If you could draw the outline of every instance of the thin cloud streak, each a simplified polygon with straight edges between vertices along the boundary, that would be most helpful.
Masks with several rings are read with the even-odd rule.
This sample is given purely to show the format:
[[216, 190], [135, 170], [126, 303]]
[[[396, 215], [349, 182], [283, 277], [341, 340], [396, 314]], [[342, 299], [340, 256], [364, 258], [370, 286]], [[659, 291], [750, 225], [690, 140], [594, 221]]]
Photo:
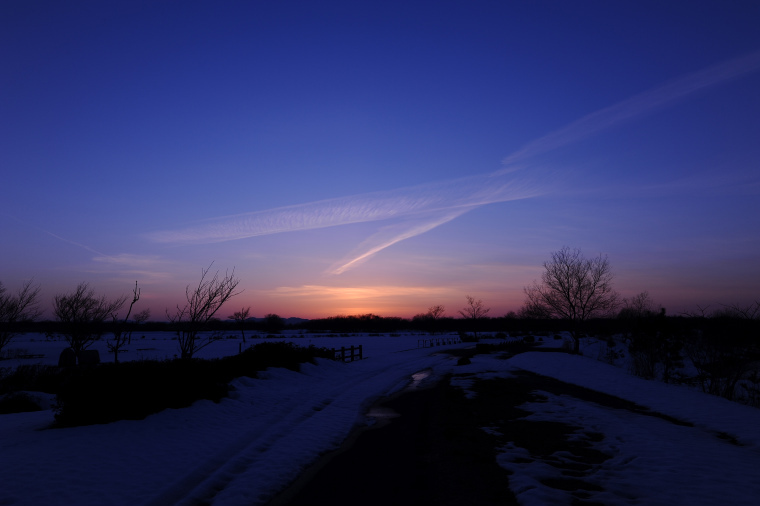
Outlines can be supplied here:
[[577, 142], [594, 134], [669, 106], [690, 95], [716, 85], [724, 83], [760, 69], [760, 50], [707, 68], [679, 78], [659, 87], [634, 96], [616, 104], [590, 114], [560, 129], [534, 141], [502, 160], [502, 164], [507, 167], [524, 160], [560, 147]]
[[118, 266], [137, 267], [143, 268], [148, 267], [165, 266], [172, 263], [155, 255], [140, 255], [125, 253], [121, 253], [121, 254], [109, 256], [102, 256], [94, 257], [93, 261], [105, 264], [110, 264]]
[[403, 240], [411, 238], [431, 230], [460, 216], [478, 206], [463, 208], [458, 208], [447, 213], [442, 216], [437, 212], [424, 219], [416, 219], [410, 223], [406, 222], [383, 227], [380, 231], [362, 242], [353, 253], [334, 266], [328, 271], [332, 274], [340, 274], [356, 267], [380, 251]]
[[102, 257], [109, 257], [109, 256], [88, 246], [63, 237], [19, 218], [15, 216], [4, 212], [0, 214], [16, 221], [28, 227], [30, 227], [61, 241], [78, 247]]
[[502, 160], [503, 169], [493, 173], [390, 191], [365, 194], [213, 219], [183, 230], [156, 232], [148, 235], [149, 239], [161, 243], [203, 244], [234, 240], [263, 235], [406, 217], [404, 222], [383, 229], [363, 242], [354, 253], [330, 269], [332, 274], [340, 274], [358, 265], [389, 246], [431, 230], [460, 216], [473, 208], [492, 203], [535, 197], [549, 192], [545, 183], [539, 188], [536, 175], [529, 181], [524, 168], [516, 165], [535, 156], [581, 140], [594, 134], [661, 109], [697, 92], [739, 77], [760, 68], [760, 52], [755, 52], [693, 73], [590, 114], [561, 129], [536, 140]]
[[363, 194], [244, 214], [229, 216], [208, 220], [197, 226], [175, 231], [162, 231], [148, 234], [148, 238], [159, 243], [200, 244], [220, 242], [278, 233], [307, 230], [358, 223], [377, 221], [403, 217], [421, 213], [440, 212], [447, 214], [449, 210], [534, 197], [547, 192], [524, 178], [509, 173], [480, 175], [388, 191]]

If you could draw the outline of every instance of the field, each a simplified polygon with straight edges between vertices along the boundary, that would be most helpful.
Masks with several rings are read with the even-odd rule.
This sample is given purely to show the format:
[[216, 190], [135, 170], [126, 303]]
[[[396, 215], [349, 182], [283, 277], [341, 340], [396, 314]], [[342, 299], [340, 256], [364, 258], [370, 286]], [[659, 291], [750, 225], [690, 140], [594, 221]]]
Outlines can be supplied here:
[[[322, 455], [337, 448], [356, 428], [376, 425], [389, 413], [371, 409], [380, 399], [444, 382], [463, 393], [467, 409], [493, 419], [480, 418], [478, 431], [490, 437], [498, 464], [505, 470], [503, 487], [515, 496], [519, 504], [648, 504], [755, 504], [760, 491], [755, 469], [760, 469], [760, 411], [688, 388], [635, 378], [625, 370], [589, 357], [533, 351], [505, 358], [502, 353], [475, 354], [472, 342], [425, 349], [417, 346], [423, 335], [402, 335], [330, 337], [305, 334], [280, 338], [307, 345], [333, 347], [363, 345], [365, 360], [346, 364], [320, 359], [316, 365], [304, 364], [299, 372], [273, 368], [253, 378], [235, 379], [230, 397], [216, 403], [201, 400], [189, 408], [165, 410], [142, 420], [51, 430], [52, 410], [0, 416], [0, 481], [0, 504], [156, 505], [173, 504], [255, 505], [267, 503]], [[134, 341], [121, 359], [172, 358], [177, 350], [170, 334], [145, 334]], [[55, 363], [63, 344], [30, 334], [18, 338], [11, 347], [45, 357], [4, 360], [2, 366], [34, 362]], [[573, 440], [604, 456], [584, 467], [582, 479], [567, 480], [566, 470], [583, 459], [566, 448]], [[539, 441], [556, 432], [557, 423], [567, 428], [564, 443], [547, 453], [526, 442], [519, 434], [533, 433]], [[202, 351], [208, 357], [238, 352], [239, 338], [216, 341]], [[482, 411], [483, 405], [496, 406], [515, 406], [524, 413], [510, 423], [498, 409]], [[541, 346], [560, 347], [563, 340], [548, 339]], [[470, 364], [458, 365], [462, 354], [471, 355]], [[515, 396], [517, 381], [529, 396]], [[522, 432], [510, 433], [514, 423], [521, 424]], [[577, 385], [597, 394], [587, 395], [571, 385]]]
[[[429, 339], [428, 335], [414, 334], [383, 335], [381, 340], [378, 335], [360, 334], [334, 334], [284, 333], [277, 337], [262, 337], [268, 334], [246, 334], [246, 345], [242, 343], [240, 333], [228, 332], [220, 339], [199, 351], [194, 357], [201, 358], [213, 358], [233, 355], [248, 346], [263, 342], [291, 342], [300, 346], [312, 346], [330, 348], [338, 348], [342, 346], [363, 345], [366, 356], [376, 356], [418, 347], [419, 341]], [[25, 355], [31, 358], [17, 358], [0, 361], [0, 367], [13, 367], [23, 364], [57, 364], [60, 353], [67, 345], [63, 340], [46, 338], [42, 333], [28, 333], [17, 336], [8, 347], [11, 355]], [[119, 356], [120, 361], [153, 359], [160, 360], [177, 358], [180, 354], [174, 332], [134, 332], [132, 341]], [[105, 339], [94, 342], [88, 349], [99, 351], [101, 362], [113, 362], [113, 353], [109, 353]]]

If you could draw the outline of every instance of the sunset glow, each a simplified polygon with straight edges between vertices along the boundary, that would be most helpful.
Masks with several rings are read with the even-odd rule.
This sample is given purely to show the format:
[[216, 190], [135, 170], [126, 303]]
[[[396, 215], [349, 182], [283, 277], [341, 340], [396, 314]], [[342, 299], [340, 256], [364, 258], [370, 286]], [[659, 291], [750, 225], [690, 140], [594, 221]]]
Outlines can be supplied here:
[[646, 291], [672, 315], [702, 305], [741, 304], [760, 299], [760, 131], [760, 4], [719, 2], [613, 3], [407, 2], [284, 2], [165, 4], [161, 2], [69, 3], [6, 2], [0, 8], [1, 65], [0, 130], [3, 202], [0, 208], [0, 281], [11, 290], [30, 278], [40, 285], [46, 318], [52, 298], [84, 281], [109, 298], [130, 292], [136, 280], [142, 288], [141, 302], [157, 320], [183, 300], [186, 286], [198, 282], [202, 268], [236, 272], [243, 290], [224, 311], [251, 306], [251, 315], [311, 318], [366, 313], [409, 318], [439, 303], [455, 318], [469, 294], [484, 301], [494, 317], [521, 309], [524, 287], [540, 276], [542, 263], [563, 246], [608, 256], [622, 296]]

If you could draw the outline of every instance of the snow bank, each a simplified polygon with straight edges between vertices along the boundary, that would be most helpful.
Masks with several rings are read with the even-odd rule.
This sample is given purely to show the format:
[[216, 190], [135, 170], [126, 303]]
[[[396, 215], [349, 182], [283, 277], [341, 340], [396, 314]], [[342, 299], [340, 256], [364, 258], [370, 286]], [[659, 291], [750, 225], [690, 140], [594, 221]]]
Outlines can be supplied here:
[[735, 437], [740, 443], [760, 449], [760, 409], [732, 402], [720, 397], [705, 394], [699, 391], [683, 386], [667, 384], [657, 381], [638, 378], [617, 367], [585, 357], [561, 353], [528, 352], [516, 356], [509, 360], [510, 365], [577, 385], [626, 399], [664, 414], [683, 420], [712, 431], [726, 433]]

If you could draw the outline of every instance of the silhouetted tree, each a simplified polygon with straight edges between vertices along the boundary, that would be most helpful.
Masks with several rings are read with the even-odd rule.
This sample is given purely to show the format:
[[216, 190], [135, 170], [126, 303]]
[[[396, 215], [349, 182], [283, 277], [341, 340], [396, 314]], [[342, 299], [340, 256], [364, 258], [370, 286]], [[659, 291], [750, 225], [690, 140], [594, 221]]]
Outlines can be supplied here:
[[434, 305], [428, 308], [428, 312], [427, 313], [431, 318], [435, 320], [439, 319], [443, 317], [445, 313], [445, 306], [438, 304], [439, 305]]
[[245, 326], [245, 322], [249, 316], [250, 312], [250, 306], [246, 308], [243, 308], [239, 311], [237, 311], [227, 318], [232, 319], [238, 323], [239, 323], [242, 337], [243, 344], [245, 344], [246, 339], [245, 338], [245, 332], [244, 334]]
[[580, 327], [584, 321], [594, 317], [606, 317], [612, 315], [619, 304], [617, 294], [612, 287], [613, 277], [607, 257], [602, 255], [589, 259], [584, 258], [580, 250], [565, 247], [551, 254], [551, 260], [543, 263], [545, 269], [540, 283], [534, 281], [533, 285], [524, 288], [526, 296], [526, 313], [539, 313], [549, 317], [569, 320], [571, 325], [570, 332], [574, 342], [574, 353], [580, 353]]
[[15, 325], [20, 322], [31, 321], [35, 319], [39, 316], [38, 301], [40, 286], [32, 286], [31, 280], [24, 283], [18, 291], [14, 294], [6, 293], [7, 290], [0, 281], [0, 353], [16, 334]]
[[207, 346], [216, 339], [214, 334], [203, 338], [199, 334], [214, 316], [217, 311], [232, 297], [243, 291], [235, 292], [240, 281], [234, 274], [234, 268], [232, 273], [226, 272], [224, 277], [220, 279], [218, 270], [209, 280], [208, 275], [211, 266], [202, 270], [201, 278], [197, 287], [191, 289], [190, 284], [186, 288], [186, 303], [182, 308], [177, 304], [176, 311], [171, 315], [167, 309], [166, 314], [170, 322], [175, 326], [181, 358], [192, 358], [197, 351]]
[[653, 316], [657, 314], [656, 307], [648, 292], [644, 291], [630, 298], [631, 299], [625, 298], [621, 301], [623, 306], [618, 315], [619, 318], [628, 319], [639, 319]]
[[427, 331], [428, 333], [433, 334], [440, 331], [439, 326], [441, 320], [444, 316], [445, 312], [445, 307], [439, 304], [429, 307], [427, 313], [420, 313], [414, 316], [412, 320], [421, 328]]
[[[132, 328], [129, 325], [128, 320], [134, 305], [140, 298], [140, 290], [137, 285], [137, 280], [133, 292], [133, 299], [129, 307], [127, 314], [120, 323], [117, 312], [112, 312], [111, 316], [113, 323], [112, 332], [114, 337], [106, 343], [108, 348], [114, 355], [114, 362], [118, 364], [118, 355], [126, 344], [131, 341]], [[149, 309], [147, 313], [149, 316]]]
[[[138, 326], [146, 322], [150, 318], [151, 312], [150, 308], [147, 308], [137, 313], [133, 316], [133, 320], [134, 324]], [[132, 332], [130, 332], [128, 339], [128, 344], [131, 344], [131, 340]]]
[[475, 339], [478, 339], [478, 329], [479, 321], [487, 317], [487, 313], [491, 310], [485, 307], [481, 298], [477, 300], [473, 297], [469, 295], [466, 296], [467, 304], [463, 309], [459, 311], [463, 318], [471, 320], [471, 323]]
[[265, 327], [267, 332], [274, 334], [279, 334], [285, 326], [284, 320], [278, 314], [270, 313], [264, 316], [264, 321]]
[[760, 300], [747, 305], [725, 305], [724, 315], [732, 317], [749, 320], [756, 320], [760, 319]]
[[126, 301], [126, 297], [122, 296], [110, 301], [105, 295], [98, 298], [86, 282], [79, 284], [73, 292], [55, 295], [53, 303], [53, 313], [60, 323], [61, 333], [79, 361], [81, 351], [87, 348], [96, 340], [100, 338], [103, 332], [102, 323], [109, 317], [120, 310]]

